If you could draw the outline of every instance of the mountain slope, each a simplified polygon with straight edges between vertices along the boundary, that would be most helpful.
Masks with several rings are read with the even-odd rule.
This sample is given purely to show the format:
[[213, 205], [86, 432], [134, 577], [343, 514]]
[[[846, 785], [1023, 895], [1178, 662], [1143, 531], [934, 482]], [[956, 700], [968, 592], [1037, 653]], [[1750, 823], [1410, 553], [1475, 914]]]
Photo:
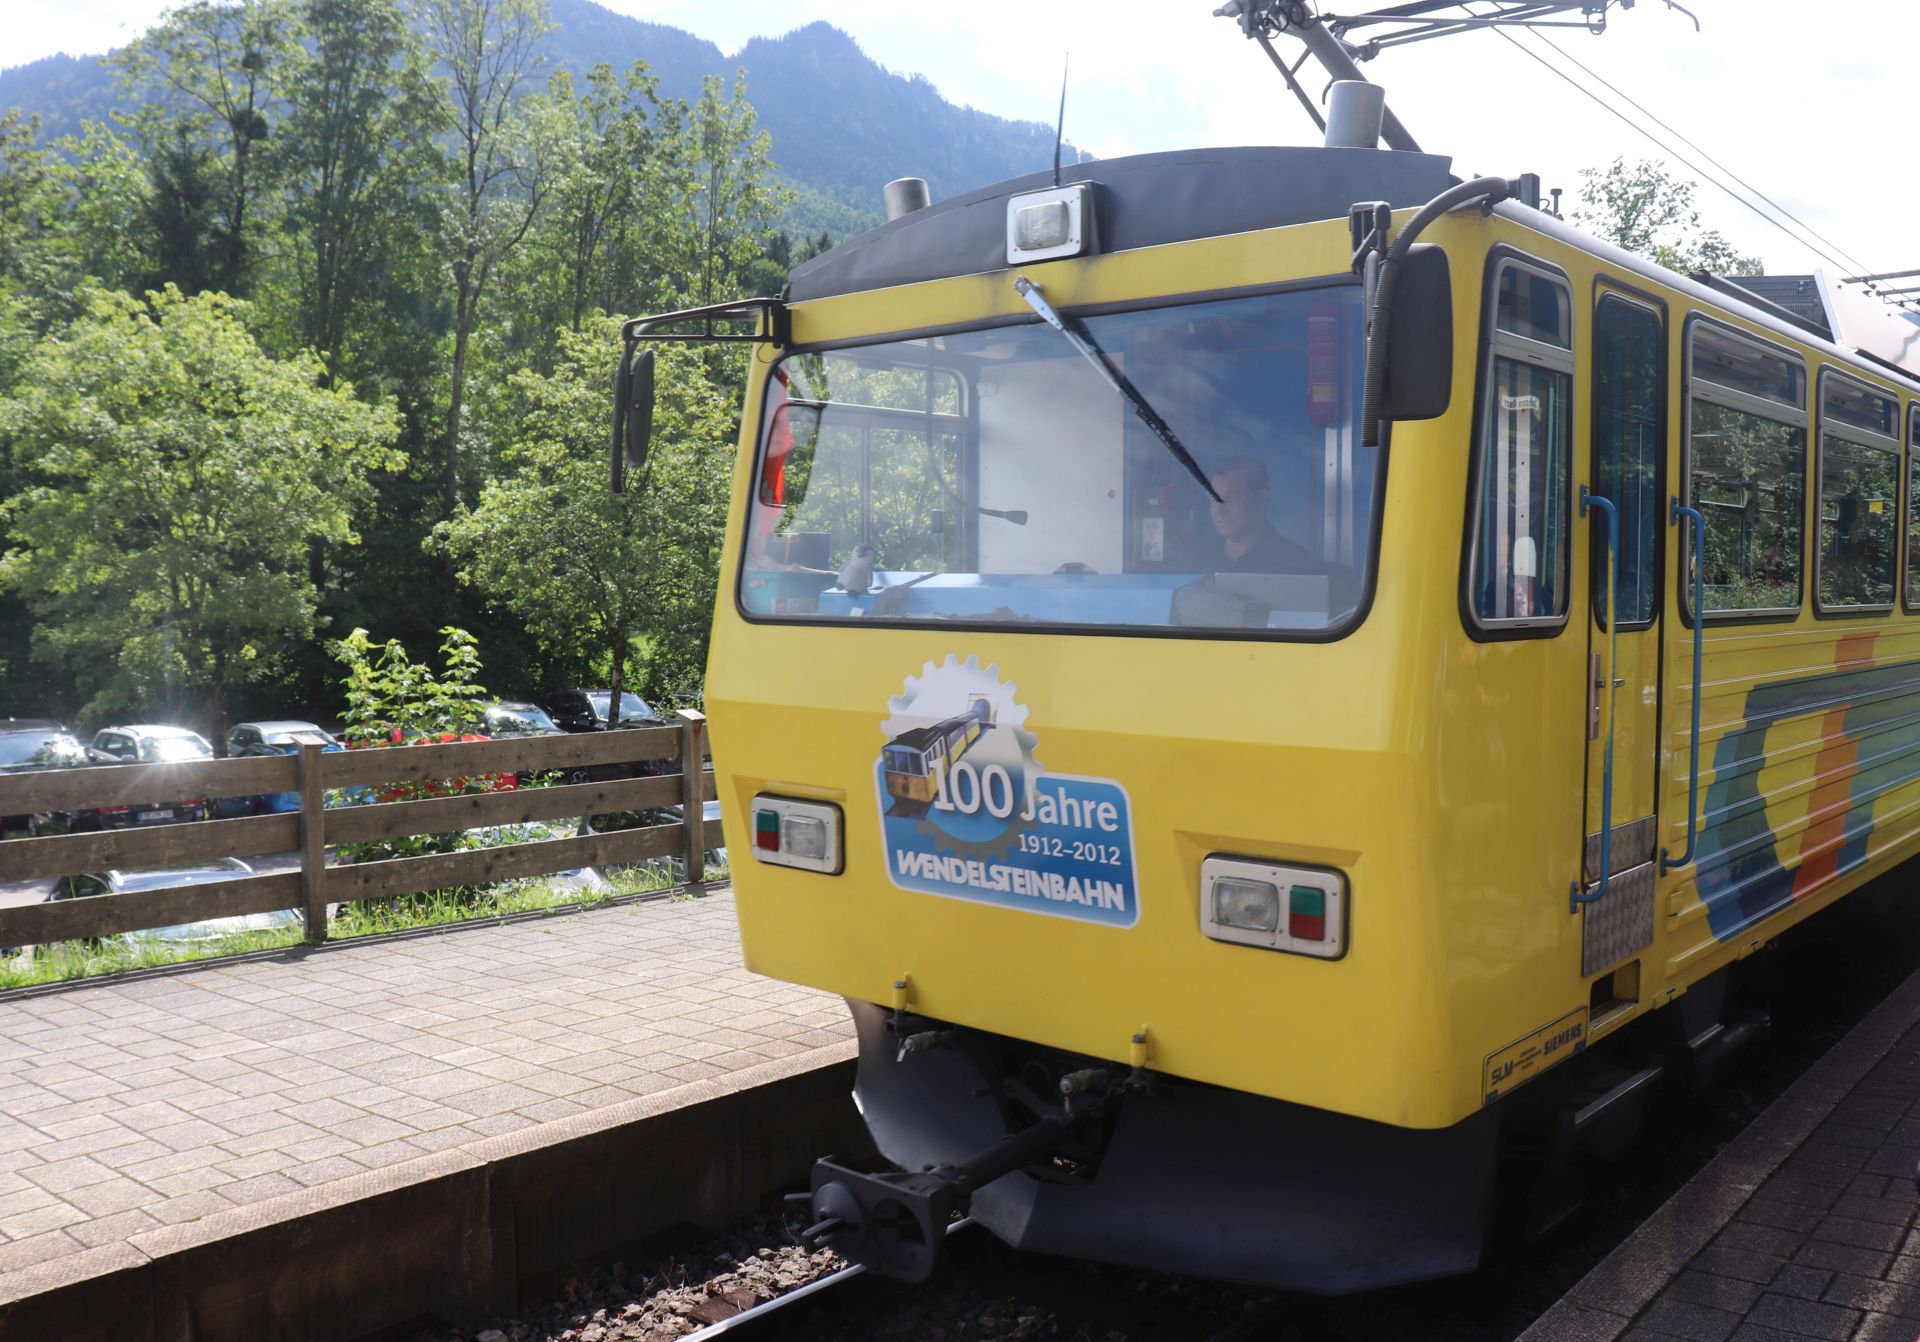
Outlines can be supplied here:
[[43, 141], [79, 132], [82, 120], [103, 120], [116, 99], [113, 78], [96, 57], [77, 57], [60, 53], [16, 68], [0, 70], [0, 110], [17, 106], [40, 117]]
[[[706, 75], [721, 75], [730, 85], [735, 71], [745, 68], [748, 94], [773, 142], [773, 162], [803, 196], [784, 221], [795, 233], [827, 227], [839, 237], [878, 220], [884, 181], [909, 174], [927, 178], [935, 200], [1050, 164], [1054, 131], [1041, 123], [1012, 121], [947, 102], [927, 79], [893, 73], [867, 57], [849, 35], [819, 21], [776, 38], [756, 38], [730, 60], [712, 43], [679, 29], [617, 14], [590, 0], [549, 0], [556, 27], [547, 40], [547, 60], [581, 73], [603, 60], [621, 69], [643, 58], [659, 77], [662, 95], [692, 101]], [[95, 59], [58, 55], [0, 72], [0, 108], [16, 106], [41, 115], [44, 138], [77, 132], [83, 119], [104, 120], [118, 95], [111, 76]]]

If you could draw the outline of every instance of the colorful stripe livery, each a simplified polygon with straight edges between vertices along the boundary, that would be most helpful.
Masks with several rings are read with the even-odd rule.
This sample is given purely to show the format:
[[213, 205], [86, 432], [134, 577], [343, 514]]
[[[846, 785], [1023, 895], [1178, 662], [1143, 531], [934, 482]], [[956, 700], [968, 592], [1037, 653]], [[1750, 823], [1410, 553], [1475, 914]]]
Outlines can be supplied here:
[[[1711, 785], [1706, 790], [1696, 885], [1718, 940], [1729, 940], [1793, 902], [1813, 894], [1866, 862], [1879, 798], [1920, 778], [1920, 661], [1873, 665], [1874, 632], [1839, 637], [1835, 645], [1838, 669], [1826, 673], [1766, 683], [1747, 692], [1743, 721], [1714, 745]], [[1813, 787], [1775, 803], [1777, 809], [1800, 809], [1806, 824], [1796, 843], [1777, 834], [1761, 779], [1770, 762], [1768, 738], [1781, 724], [1817, 717], [1820, 744], [1813, 768]], [[1782, 859], [1790, 842], [1798, 854]]]

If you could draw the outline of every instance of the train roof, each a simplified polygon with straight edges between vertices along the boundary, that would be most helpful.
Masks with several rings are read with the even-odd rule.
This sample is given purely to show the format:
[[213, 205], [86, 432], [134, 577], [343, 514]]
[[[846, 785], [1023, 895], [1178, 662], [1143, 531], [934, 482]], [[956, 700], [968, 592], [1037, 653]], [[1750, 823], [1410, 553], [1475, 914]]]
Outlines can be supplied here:
[[[1090, 161], [1061, 168], [1060, 183], [1096, 182], [1092, 255], [1346, 217], [1355, 203], [1384, 200], [1398, 210], [1423, 205], [1457, 182], [1448, 156], [1377, 149], [1270, 146], [1175, 151]], [[1920, 326], [1892, 309], [1867, 288], [1823, 276], [1742, 277], [1684, 276], [1615, 247], [1531, 206], [1508, 200], [1497, 212], [1704, 301], [1737, 311], [1765, 328], [1914, 385], [1920, 385]], [[1005, 269], [1007, 199], [1053, 185], [1051, 173], [1037, 172], [942, 200], [857, 235], [792, 270], [786, 298], [794, 302]]]
[[[1093, 252], [1106, 253], [1344, 217], [1355, 202], [1382, 200], [1398, 208], [1420, 206], [1455, 183], [1449, 157], [1420, 153], [1315, 147], [1242, 147], [1156, 153], [1092, 161], [1061, 168], [1060, 183], [1097, 182]], [[1004, 269], [1006, 265], [1006, 199], [1053, 185], [1051, 172], [1038, 172], [943, 200], [858, 235], [793, 269], [787, 297], [791, 302]]]
[[948, 719], [939, 723], [913, 728], [894, 737], [888, 743], [889, 745], [917, 749], [922, 749], [936, 739], [941, 729], [947, 727], [954, 719]]
[[1908, 391], [1920, 390], [1920, 327], [1862, 285], [1842, 282], [1820, 272], [1802, 277], [1723, 277], [1702, 272], [1687, 276], [1600, 239], [1548, 213], [1509, 200], [1496, 207], [1496, 214], [1591, 253], [1619, 271], [1635, 274], [1707, 305], [1733, 311], [1761, 329], [1905, 386]]

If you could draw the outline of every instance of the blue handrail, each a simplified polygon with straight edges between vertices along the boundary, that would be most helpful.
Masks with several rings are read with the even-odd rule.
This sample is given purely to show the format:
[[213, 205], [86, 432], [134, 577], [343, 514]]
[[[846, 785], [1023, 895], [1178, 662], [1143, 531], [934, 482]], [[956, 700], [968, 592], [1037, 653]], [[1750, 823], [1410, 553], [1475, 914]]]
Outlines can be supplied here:
[[1586, 516], [1590, 507], [1604, 509], [1607, 524], [1608, 582], [1605, 612], [1609, 639], [1608, 663], [1604, 673], [1608, 699], [1606, 744], [1604, 750], [1599, 880], [1590, 894], [1583, 891], [1584, 870], [1577, 873], [1570, 892], [1570, 912], [1577, 912], [1582, 905], [1597, 902], [1607, 894], [1611, 875], [1611, 848], [1614, 754], [1618, 676], [1616, 606], [1620, 572], [1618, 511], [1612, 501], [1581, 486], [1579, 507], [1580, 516]]
[[1665, 846], [1661, 848], [1660, 869], [1662, 874], [1693, 862], [1699, 813], [1701, 705], [1705, 616], [1704, 590], [1705, 552], [1705, 525], [1703, 515], [1694, 508], [1682, 504], [1675, 496], [1671, 501], [1670, 524], [1677, 526], [1683, 516], [1690, 522], [1693, 547], [1693, 594], [1692, 611], [1693, 633], [1689, 783], [1685, 849], [1678, 858], [1671, 858]]

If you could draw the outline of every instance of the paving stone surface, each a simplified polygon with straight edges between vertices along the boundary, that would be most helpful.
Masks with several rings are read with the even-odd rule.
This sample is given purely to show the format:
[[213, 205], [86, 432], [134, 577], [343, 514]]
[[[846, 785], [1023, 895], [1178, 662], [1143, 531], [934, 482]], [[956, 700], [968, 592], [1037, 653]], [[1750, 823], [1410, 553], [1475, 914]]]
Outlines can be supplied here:
[[1920, 1159], [1920, 975], [1886, 1001], [1623, 1245], [1522, 1336], [1521, 1342], [1625, 1342], [1917, 1342], [1920, 1338], [1920, 1191], [1916, 1191], [1915, 1162]]
[[720, 891], [701, 898], [651, 902], [181, 972], [0, 1001], [0, 1275], [135, 1235], [727, 1073], [851, 1039], [852, 1028], [839, 998], [752, 975], [742, 967], [732, 897]]

